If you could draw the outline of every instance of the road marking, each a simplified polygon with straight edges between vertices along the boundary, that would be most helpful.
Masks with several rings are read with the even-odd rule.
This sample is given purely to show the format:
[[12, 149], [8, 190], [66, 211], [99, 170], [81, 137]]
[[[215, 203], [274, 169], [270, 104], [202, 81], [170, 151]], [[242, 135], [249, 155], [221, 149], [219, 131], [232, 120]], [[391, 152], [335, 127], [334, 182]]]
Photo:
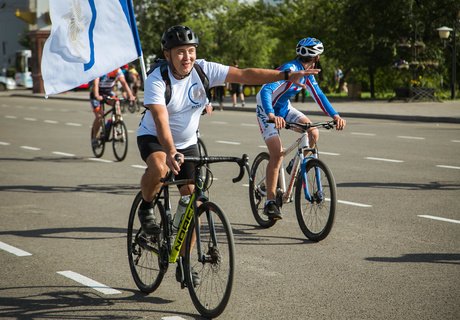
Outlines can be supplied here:
[[101, 162], [106, 163], [111, 163], [114, 161], [110, 160], [103, 159], [97, 158], [88, 158], [88, 160]]
[[51, 120], [44, 120], [45, 123], [53, 124], [57, 124], [58, 122], [59, 121]]
[[425, 138], [423, 137], [407, 136], [397, 136], [397, 138], [405, 139], [420, 140], [425, 140]]
[[142, 169], [146, 169], [148, 167], [144, 165], [131, 165], [131, 167], [136, 168]]
[[258, 148], [267, 148], [267, 146], [265, 145], [259, 145]]
[[351, 132], [352, 135], [356, 135], [369, 136], [374, 136], [377, 134], [369, 133], [365, 133], [355, 132]]
[[223, 144], [237, 145], [239, 145], [242, 143], [238, 142], [228, 141], [223, 141], [219, 140], [215, 142]]
[[[347, 201], [341, 200], [337, 200], [338, 203], [349, 205], [361, 207], [372, 207], [372, 205], [359, 203]], [[330, 202], [330, 199], [326, 199], [329, 200]]]
[[418, 215], [419, 217], [431, 219], [436, 220], [447, 222], [456, 223], [460, 224], [460, 221], [458, 220], [444, 218], [435, 216], [427, 215]]
[[15, 116], [10, 115], [6, 115], [5, 118], [12, 119], [17, 119], [17, 117]]
[[255, 124], [241, 123], [241, 126], [252, 127], [259, 127], [257, 126], [259, 125]]
[[3, 145], [6, 146], [11, 144], [7, 142], [4, 142], [0, 141], [0, 145]]
[[211, 121], [211, 123], [216, 124], [228, 124], [228, 122], [218, 121]]
[[18, 248], [12, 246], [0, 241], [0, 249], [4, 249], [3, 250], [11, 253], [17, 256], [31, 256], [32, 254]]
[[29, 121], [37, 121], [37, 119], [35, 118], [25, 117], [24, 120]]
[[21, 148], [28, 150], [30, 150], [37, 151], [41, 149], [39, 148], [29, 146], [21, 146]]
[[165, 316], [167, 317], [162, 317], [161, 320], [185, 320], [185, 319], [179, 316]]
[[87, 277], [72, 271], [59, 271], [57, 273], [77, 282], [84, 285], [89, 287], [104, 294], [110, 295], [113, 294], [121, 294], [122, 292], [115, 289], [109, 287], [103, 284], [91, 279]]
[[366, 157], [365, 159], [377, 161], [381, 161], [390, 162], [401, 163], [405, 161], [400, 160], [390, 159], [380, 158], [370, 157]]
[[78, 123], [73, 123], [70, 122], [66, 123], [66, 125], [71, 126], [78, 126], [79, 127], [83, 125]]
[[441, 165], [437, 165], [435, 166], [440, 168], [455, 169], [460, 169], [460, 167], [455, 166]]
[[74, 154], [66, 153], [57, 151], [53, 151], [52, 153], [58, 155], [72, 157], [76, 156]]
[[323, 154], [326, 155], [338, 156], [341, 154], [337, 153], [327, 152], [321, 151], [320, 154], [323, 155]]
[[460, 140], [451, 140], [451, 142], [460, 143]]

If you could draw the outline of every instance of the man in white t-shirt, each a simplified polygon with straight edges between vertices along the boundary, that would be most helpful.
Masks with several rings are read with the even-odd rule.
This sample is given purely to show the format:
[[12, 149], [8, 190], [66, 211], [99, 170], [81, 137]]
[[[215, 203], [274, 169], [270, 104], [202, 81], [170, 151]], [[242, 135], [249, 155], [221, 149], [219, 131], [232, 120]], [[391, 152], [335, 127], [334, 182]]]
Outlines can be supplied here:
[[[193, 179], [193, 164], [183, 163], [183, 156], [199, 156], [196, 133], [202, 111], [209, 102], [204, 87], [194, 66], [196, 62], [202, 69], [209, 80], [209, 87], [222, 86], [227, 82], [254, 85], [272, 82], [284, 79], [296, 83], [305, 76], [311, 74], [316, 74], [320, 71], [315, 69], [292, 72], [281, 72], [276, 70], [252, 68], [242, 69], [211, 62], [196, 58], [196, 50], [199, 43], [198, 37], [190, 28], [183, 26], [175, 26], [168, 29], [161, 38], [161, 44], [165, 58], [168, 62], [168, 69], [171, 86], [171, 97], [169, 102], [166, 106], [165, 93], [166, 85], [161, 74], [161, 68], [156, 68], [146, 79], [144, 87], [144, 104], [147, 110], [142, 119], [137, 132], [138, 145], [142, 159], [147, 163], [147, 168], [141, 179], [141, 188], [143, 199], [138, 212], [143, 231], [147, 234], [157, 234], [161, 229], [156, 225], [152, 207], [152, 202], [161, 185], [160, 180], [170, 170], [176, 175], [176, 179]], [[190, 195], [193, 190], [193, 185], [183, 185], [179, 187], [180, 195]], [[175, 160], [175, 155], [179, 155], [180, 161]]]

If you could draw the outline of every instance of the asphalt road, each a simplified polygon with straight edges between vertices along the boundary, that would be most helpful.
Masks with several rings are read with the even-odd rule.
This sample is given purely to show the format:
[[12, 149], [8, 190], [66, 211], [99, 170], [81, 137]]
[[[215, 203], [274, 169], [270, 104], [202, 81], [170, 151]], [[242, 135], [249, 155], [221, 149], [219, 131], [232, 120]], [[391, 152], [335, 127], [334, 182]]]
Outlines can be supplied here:
[[[458, 124], [393, 121], [349, 118], [345, 132], [321, 131], [320, 147], [323, 157], [334, 173], [337, 182], [339, 203], [335, 225], [329, 237], [317, 244], [305, 239], [296, 222], [293, 203], [283, 207], [284, 219], [269, 229], [259, 229], [249, 207], [247, 180], [233, 185], [231, 179], [239, 173], [233, 164], [213, 165], [215, 181], [209, 196], [225, 210], [234, 228], [237, 256], [237, 274], [230, 302], [221, 319], [460, 319], [460, 128]], [[111, 149], [107, 148], [102, 160], [93, 159], [89, 138], [93, 116], [88, 102], [2, 97], [0, 101], [0, 189], [0, 318], [9, 319], [200, 319], [185, 289], [181, 290], [170, 269], [158, 291], [146, 296], [138, 292], [130, 274], [126, 251], [126, 227], [130, 205], [137, 191], [143, 167], [135, 142], [135, 132], [140, 115], [125, 114], [130, 136], [128, 156], [123, 162], [116, 162]], [[251, 158], [264, 149], [253, 112], [218, 111], [202, 119], [201, 133], [211, 155], [240, 155], [246, 152]], [[69, 278], [76, 274], [98, 282], [92, 287]], [[283, 141], [292, 141], [295, 133], [283, 132]]]

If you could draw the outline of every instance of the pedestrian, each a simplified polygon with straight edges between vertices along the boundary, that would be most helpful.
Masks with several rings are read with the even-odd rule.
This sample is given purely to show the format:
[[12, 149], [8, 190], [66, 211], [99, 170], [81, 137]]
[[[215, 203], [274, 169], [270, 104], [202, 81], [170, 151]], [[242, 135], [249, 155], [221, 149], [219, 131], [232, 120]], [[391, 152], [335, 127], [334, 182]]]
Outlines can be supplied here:
[[[233, 106], [234, 107], [238, 106], [237, 105], [237, 101], [238, 97], [240, 98], [241, 102], [241, 106], [244, 107], [245, 105], [245, 98], [243, 90], [243, 84], [239, 83], [230, 83], [230, 90], [232, 98]], [[238, 64], [235, 60], [233, 66], [236, 68], [238, 68]]]

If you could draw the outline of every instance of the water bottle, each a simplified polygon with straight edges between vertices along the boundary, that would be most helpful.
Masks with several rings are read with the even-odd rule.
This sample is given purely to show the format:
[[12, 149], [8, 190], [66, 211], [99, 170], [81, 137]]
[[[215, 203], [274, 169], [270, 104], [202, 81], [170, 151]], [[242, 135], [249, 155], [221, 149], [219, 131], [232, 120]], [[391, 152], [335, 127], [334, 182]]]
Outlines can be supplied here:
[[183, 216], [185, 212], [187, 207], [190, 200], [190, 196], [186, 195], [188, 196], [182, 196], [179, 201], [178, 204], [176, 213], [174, 217], [173, 224], [173, 229], [176, 230], [177, 230], [179, 226]]
[[287, 167], [286, 168], [286, 172], [289, 174], [291, 174], [292, 169], [294, 162], [295, 158], [292, 158], [289, 163]]

